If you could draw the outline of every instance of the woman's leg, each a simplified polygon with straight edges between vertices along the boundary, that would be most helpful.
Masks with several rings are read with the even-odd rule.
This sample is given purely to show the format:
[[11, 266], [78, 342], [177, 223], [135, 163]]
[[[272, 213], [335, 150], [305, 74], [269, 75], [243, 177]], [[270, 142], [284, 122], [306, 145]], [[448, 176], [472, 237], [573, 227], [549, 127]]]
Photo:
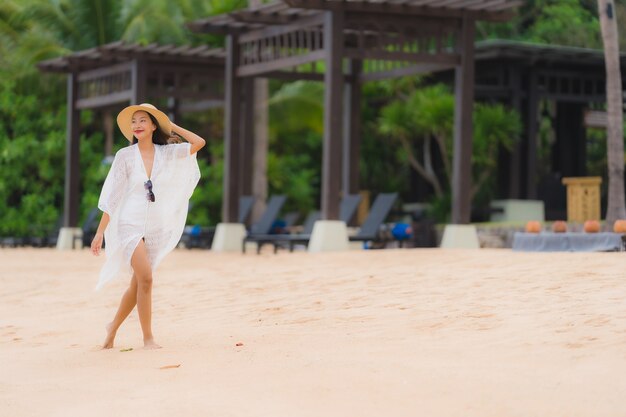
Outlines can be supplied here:
[[131, 260], [131, 264], [134, 270], [137, 281], [137, 306], [144, 339], [144, 347], [150, 349], [161, 348], [154, 341], [151, 326], [152, 284], [152, 272], [144, 242], [142, 239], [137, 246]]
[[117, 312], [112, 322], [106, 326], [107, 332], [107, 336], [103, 344], [103, 349], [108, 349], [113, 348], [116, 332], [135, 306], [137, 301], [137, 280], [135, 274], [133, 274], [129, 287], [125, 292], [122, 298]]

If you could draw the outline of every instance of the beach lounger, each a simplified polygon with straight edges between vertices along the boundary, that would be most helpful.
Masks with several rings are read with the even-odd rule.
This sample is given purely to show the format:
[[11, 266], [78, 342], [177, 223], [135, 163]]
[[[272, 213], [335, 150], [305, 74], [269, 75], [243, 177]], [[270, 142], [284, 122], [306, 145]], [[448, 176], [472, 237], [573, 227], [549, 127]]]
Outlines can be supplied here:
[[[309, 214], [303, 228], [303, 233], [299, 234], [266, 236], [268, 237], [262, 243], [272, 243], [274, 246], [274, 252], [276, 253], [279, 247], [287, 246], [292, 252], [296, 244], [301, 244], [308, 245], [315, 222], [321, 218], [321, 212], [317, 211]], [[357, 194], [353, 195], [347, 195], [342, 198], [340, 205], [340, 211], [339, 220], [340, 220], [347, 224], [351, 221], [355, 214], [361, 199], [360, 195]]]
[[[210, 248], [216, 231], [216, 226], [187, 225], [184, 229], [180, 242], [182, 246], [188, 249], [197, 248]], [[254, 200], [253, 196], [244, 195], [239, 198], [238, 223], [245, 224], [252, 210]], [[189, 202], [188, 213], [193, 208], [193, 203]]]
[[265, 243], [272, 243], [274, 247], [274, 253], [277, 253], [279, 247], [288, 246], [290, 251], [293, 251], [294, 246], [297, 244], [308, 244], [311, 235], [316, 222], [321, 219], [321, 212], [316, 210], [309, 213], [306, 218], [302, 228], [302, 233], [285, 235], [278, 235], [270, 237]]
[[247, 235], [242, 242], [242, 252], [245, 253], [246, 249], [246, 242], [257, 242], [257, 253], [259, 253], [262, 244], [258, 243], [263, 241], [265, 236], [268, 236], [274, 223], [277, 218], [280, 211], [286, 200], [286, 195], [277, 195], [271, 197], [268, 203], [265, 211], [259, 220], [259, 221], [252, 225]]
[[244, 195], [239, 198], [239, 206], [238, 219], [238, 223], [245, 224], [247, 220], [251, 213], [254, 202], [254, 196]]
[[374, 202], [366, 219], [356, 235], [348, 237], [350, 241], [363, 241], [380, 242], [384, 240], [380, 234], [380, 228], [391, 210], [397, 198], [397, 193], [383, 193], [378, 195]]
[[[90, 210], [84, 222], [82, 227], [82, 242], [84, 247], [90, 247], [92, 241], [96, 233], [99, 222], [99, 218], [100, 210], [96, 207]], [[76, 236], [73, 243], [73, 248], [75, 247], [77, 238]], [[78, 238], [79, 241], [81, 238]], [[103, 247], [105, 246], [103, 243]]]

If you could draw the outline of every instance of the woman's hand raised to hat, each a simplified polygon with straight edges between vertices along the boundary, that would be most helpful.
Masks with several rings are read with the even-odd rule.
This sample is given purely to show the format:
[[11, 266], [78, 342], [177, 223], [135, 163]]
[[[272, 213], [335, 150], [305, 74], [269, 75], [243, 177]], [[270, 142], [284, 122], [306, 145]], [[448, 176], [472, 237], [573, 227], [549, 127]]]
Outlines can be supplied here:
[[189, 142], [191, 146], [190, 149], [190, 154], [193, 154], [197, 152], [205, 146], [206, 142], [205, 140], [196, 134], [175, 124], [174, 122], [171, 122], [171, 128], [172, 132], [180, 136]]

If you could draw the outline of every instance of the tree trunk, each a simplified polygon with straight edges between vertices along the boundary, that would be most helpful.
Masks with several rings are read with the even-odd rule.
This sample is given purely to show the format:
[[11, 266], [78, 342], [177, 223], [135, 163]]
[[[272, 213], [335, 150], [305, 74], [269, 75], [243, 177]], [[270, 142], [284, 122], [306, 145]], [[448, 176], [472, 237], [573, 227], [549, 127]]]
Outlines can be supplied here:
[[[268, 193], [267, 164], [269, 143], [268, 130], [268, 79], [255, 78], [254, 107], [254, 145], [253, 154], [252, 185], [252, 193], [255, 199], [251, 215], [252, 222], [256, 222], [261, 216], [265, 210]], [[248, 0], [249, 7], [258, 7], [264, 3], [260, 0]]]
[[615, 220], [626, 218], [626, 208], [624, 188], [624, 160], [623, 127], [623, 104], [617, 26], [615, 16], [615, 8], [612, 0], [598, 0], [598, 7], [604, 48], [607, 79], [606, 89], [607, 95], [607, 111], [608, 115], [607, 138], [608, 186], [608, 204], [606, 216], [606, 220], [611, 226]]

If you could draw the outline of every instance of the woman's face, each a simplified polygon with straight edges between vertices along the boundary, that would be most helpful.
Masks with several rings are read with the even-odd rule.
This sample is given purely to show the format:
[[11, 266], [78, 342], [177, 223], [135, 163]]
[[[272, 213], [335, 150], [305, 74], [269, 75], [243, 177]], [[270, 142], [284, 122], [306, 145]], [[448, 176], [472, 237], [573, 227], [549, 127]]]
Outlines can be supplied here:
[[131, 121], [131, 128], [134, 136], [140, 141], [146, 140], [146, 139], [151, 141], [153, 133], [157, 128], [157, 127], [152, 121], [147, 112], [143, 111], [138, 111], [133, 114]]

